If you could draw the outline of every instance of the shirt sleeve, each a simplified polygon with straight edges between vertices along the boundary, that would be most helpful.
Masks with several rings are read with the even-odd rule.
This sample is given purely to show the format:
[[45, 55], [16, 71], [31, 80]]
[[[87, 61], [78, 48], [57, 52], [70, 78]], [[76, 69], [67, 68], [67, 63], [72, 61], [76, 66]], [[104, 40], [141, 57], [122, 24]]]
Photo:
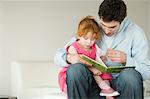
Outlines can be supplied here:
[[54, 64], [55, 64], [60, 67], [64, 67], [68, 65], [68, 63], [66, 61], [66, 48], [72, 44], [70, 43], [72, 43], [77, 39], [74, 37], [72, 37], [70, 41], [65, 45], [65, 47], [57, 50], [55, 55], [54, 56]]
[[96, 55], [99, 56], [105, 55], [103, 51], [97, 46], [99, 45], [96, 45]]
[[[127, 67], [128, 66], [136, 66], [136, 67], [135, 69], [142, 75], [143, 79], [143, 80], [150, 79], [150, 63], [149, 59], [148, 54], [149, 49], [147, 40], [144, 34], [143, 36], [142, 33], [136, 33], [139, 32], [139, 31], [134, 31], [136, 32], [135, 38], [133, 40], [133, 46], [131, 52], [132, 53], [130, 57], [128, 54], [126, 62]], [[144, 32], [142, 31], [140, 31], [140, 32]]]

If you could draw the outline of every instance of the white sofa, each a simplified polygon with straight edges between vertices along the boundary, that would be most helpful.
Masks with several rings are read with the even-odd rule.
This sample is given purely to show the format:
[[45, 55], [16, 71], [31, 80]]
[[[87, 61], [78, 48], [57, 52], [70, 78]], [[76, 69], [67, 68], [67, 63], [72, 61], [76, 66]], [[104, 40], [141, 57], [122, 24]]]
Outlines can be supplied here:
[[[58, 75], [58, 72], [60, 68], [54, 65], [53, 61], [18, 61], [16, 62], [12, 62], [11, 65], [11, 95], [13, 96], [17, 96], [18, 99], [66, 99], [65, 93], [64, 95], [59, 88], [57, 79]], [[146, 81], [145, 83], [144, 81], [145, 93], [145, 99], [150, 99], [150, 81]]]
[[145, 90], [144, 95], [145, 99], [150, 99], [150, 80], [146, 80], [145, 82], [144, 80], [144, 92]]
[[63, 94], [59, 88], [57, 79], [58, 75], [58, 73], [59, 67], [55, 66], [53, 62], [51, 61], [19, 61], [15, 62], [12, 62], [11, 65], [11, 95], [13, 96], [17, 96], [17, 99], [66, 99], [65, 94]]

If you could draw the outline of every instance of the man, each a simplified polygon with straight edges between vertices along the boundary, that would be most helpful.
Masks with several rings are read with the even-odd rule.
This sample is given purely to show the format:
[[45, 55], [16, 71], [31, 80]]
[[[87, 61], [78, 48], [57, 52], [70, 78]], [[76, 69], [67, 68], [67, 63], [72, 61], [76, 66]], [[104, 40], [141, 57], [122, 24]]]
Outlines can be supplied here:
[[[101, 33], [102, 39], [97, 42], [97, 45], [106, 53], [105, 55], [108, 59], [105, 63], [109, 66], [119, 65], [130, 66], [136, 66], [135, 69], [124, 69], [121, 73], [117, 74], [113, 74], [113, 79], [111, 84], [114, 89], [118, 91], [121, 94], [115, 98], [120, 99], [142, 99], [144, 98], [143, 91], [143, 80], [149, 79], [150, 73], [150, 62], [148, 58], [148, 45], [147, 40], [144, 33], [140, 27], [135, 24], [126, 17], [127, 15], [127, 9], [125, 3], [121, 0], [104, 0], [100, 5], [98, 14], [100, 18], [100, 25], [102, 29]], [[66, 84], [67, 82], [68, 98], [71, 99], [99, 99], [104, 98], [99, 95], [100, 90], [93, 77], [91, 73], [86, 67], [84, 64], [76, 63], [78, 64], [71, 64], [67, 71], [67, 79]], [[65, 48], [60, 50], [59, 50], [55, 56], [55, 63], [60, 66], [64, 66], [71, 61], [79, 62], [79, 56], [77, 55], [66, 54], [65, 52]], [[66, 46], [70, 45], [71, 42], [75, 40], [75, 38], [73, 38]]]

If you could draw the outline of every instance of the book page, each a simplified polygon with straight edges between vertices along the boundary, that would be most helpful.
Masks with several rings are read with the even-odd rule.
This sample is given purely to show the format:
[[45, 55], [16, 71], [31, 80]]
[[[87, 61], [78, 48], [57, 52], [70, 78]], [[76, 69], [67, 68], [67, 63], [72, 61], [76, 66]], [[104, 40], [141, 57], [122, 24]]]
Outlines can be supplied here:
[[108, 68], [101, 59], [97, 54], [96, 57], [96, 61], [100, 64], [107, 68]]
[[135, 66], [118, 66], [120, 65], [117, 66], [107, 67], [104, 63], [101, 58], [96, 56], [96, 60], [94, 60], [84, 55], [80, 55], [80, 58], [84, 61], [89, 63], [93, 65], [92, 66], [103, 72], [112, 73], [117, 73], [121, 72], [124, 68], [135, 68]]

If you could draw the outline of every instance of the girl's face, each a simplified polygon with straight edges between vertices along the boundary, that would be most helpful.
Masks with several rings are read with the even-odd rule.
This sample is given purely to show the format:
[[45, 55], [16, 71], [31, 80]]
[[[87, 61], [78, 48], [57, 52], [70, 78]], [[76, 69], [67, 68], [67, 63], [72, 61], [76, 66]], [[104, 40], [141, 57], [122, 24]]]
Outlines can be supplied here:
[[79, 43], [83, 48], [88, 49], [96, 42], [96, 40], [93, 36], [93, 33], [92, 32], [88, 32], [85, 36], [78, 37], [79, 41]]

